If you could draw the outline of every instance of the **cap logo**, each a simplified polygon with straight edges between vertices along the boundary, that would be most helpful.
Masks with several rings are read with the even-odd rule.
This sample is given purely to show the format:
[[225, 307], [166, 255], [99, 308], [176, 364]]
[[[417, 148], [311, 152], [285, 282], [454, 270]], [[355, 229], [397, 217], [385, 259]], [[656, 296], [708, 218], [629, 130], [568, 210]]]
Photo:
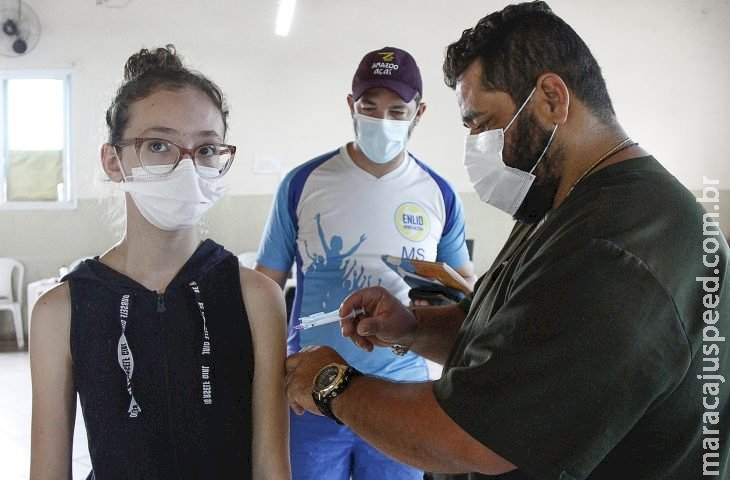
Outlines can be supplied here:
[[377, 62], [373, 62], [371, 66], [372, 74], [382, 76], [387, 76], [391, 75], [393, 71], [398, 71], [399, 65], [395, 63], [391, 63], [394, 58], [394, 52], [377, 52], [378, 55], [382, 57], [382, 61]]

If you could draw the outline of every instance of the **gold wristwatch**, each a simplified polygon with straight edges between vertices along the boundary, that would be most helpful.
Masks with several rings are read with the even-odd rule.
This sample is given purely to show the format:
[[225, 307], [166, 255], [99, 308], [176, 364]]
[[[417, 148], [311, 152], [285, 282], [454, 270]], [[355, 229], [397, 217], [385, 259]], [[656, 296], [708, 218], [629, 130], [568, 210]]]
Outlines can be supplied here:
[[312, 397], [317, 407], [322, 414], [332, 419], [342, 426], [343, 423], [332, 413], [330, 405], [331, 400], [343, 392], [349, 383], [351, 379], [362, 374], [357, 370], [350, 366], [333, 363], [322, 368], [315, 377], [312, 389]]

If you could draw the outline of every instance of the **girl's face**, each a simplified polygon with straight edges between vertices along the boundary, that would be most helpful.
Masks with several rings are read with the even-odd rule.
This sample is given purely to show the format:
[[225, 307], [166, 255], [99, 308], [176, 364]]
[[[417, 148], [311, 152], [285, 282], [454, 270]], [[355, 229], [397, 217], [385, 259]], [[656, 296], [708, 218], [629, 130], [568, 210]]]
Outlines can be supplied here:
[[[174, 90], [163, 89], [155, 91], [151, 95], [132, 104], [130, 111], [130, 117], [123, 139], [142, 138], [152, 137], [168, 140], [182, 147], [190, 149], [208, 143], [223, 143], [224, 123], [220, 111], [205, 93], [193, 88], [187, 87]], [[124, 155], [124, 170], [128, 172], [130, 168], [139, 166], [136, 155]], [[131, 145], [127, 150], [131, 153], [135, 149]]]

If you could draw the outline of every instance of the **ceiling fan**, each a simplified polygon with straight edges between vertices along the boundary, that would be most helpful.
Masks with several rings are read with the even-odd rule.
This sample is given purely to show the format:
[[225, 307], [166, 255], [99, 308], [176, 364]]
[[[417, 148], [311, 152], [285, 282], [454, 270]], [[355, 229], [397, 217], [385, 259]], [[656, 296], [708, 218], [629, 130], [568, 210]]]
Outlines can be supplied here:
[[35, 12], [28, 4], [18, 0], [15, 5], [4, 5], [0, 10], [0, 24], [2, 27], [2, 34], [0, 34], [0, 55], [7, 56], [18, 56], [23, 55], [31, 51], [36, 45], [39, 39], [41, 31], [41, 26], [39, 18]]

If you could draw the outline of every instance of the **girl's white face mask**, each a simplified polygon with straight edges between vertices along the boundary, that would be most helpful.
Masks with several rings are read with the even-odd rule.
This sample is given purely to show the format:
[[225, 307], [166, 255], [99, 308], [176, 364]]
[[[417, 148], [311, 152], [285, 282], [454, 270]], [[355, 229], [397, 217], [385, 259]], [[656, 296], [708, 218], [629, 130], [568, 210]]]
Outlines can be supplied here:
[[557, 124], [545, 148], [533, 167], [529, 172], [507, 166], [503, 161], [502, 152], [504, 145], [504, 133], [513, 123], [535, 92], [534, 87], [531, 93], [505, 128], [488, 130], [474, 135], [469, 135], [465, 138], [464, 157], [464, 164], [469, 180], [481, 201], [491, 205], [513, 216], [522, 204], [535, 178], [532, 173], [540, 162], [548, 148], [557, 129]]
[[[125, 192], [129, 192], [138, 209], [147, 221], [160, 229], [169, 231], [182, 229], [195, 225], [214, 203], [226, 194], [228, 186], [217, 183], [219, 179], [209, 180], [199, 177], [192, 159], [183, 159], [172, 172], [165, 175], [152, 175], [140, 167], [131, 168], [131, 176], [125, 177], [122, 188]], [[157, 167], [147, 167], [147, 170], [153, 170]], [[167, 166], [161, 168], [167, 170]]]
[[394, 159], [399, 153], [405, 149], [412, 120], [403, 121], [399, 120], [381, 119], [371, 117], [354, 112], [353, 117], [356, 124], [356, 141], [359, 147], [372, 162], [380, 164], [386, 163]]

